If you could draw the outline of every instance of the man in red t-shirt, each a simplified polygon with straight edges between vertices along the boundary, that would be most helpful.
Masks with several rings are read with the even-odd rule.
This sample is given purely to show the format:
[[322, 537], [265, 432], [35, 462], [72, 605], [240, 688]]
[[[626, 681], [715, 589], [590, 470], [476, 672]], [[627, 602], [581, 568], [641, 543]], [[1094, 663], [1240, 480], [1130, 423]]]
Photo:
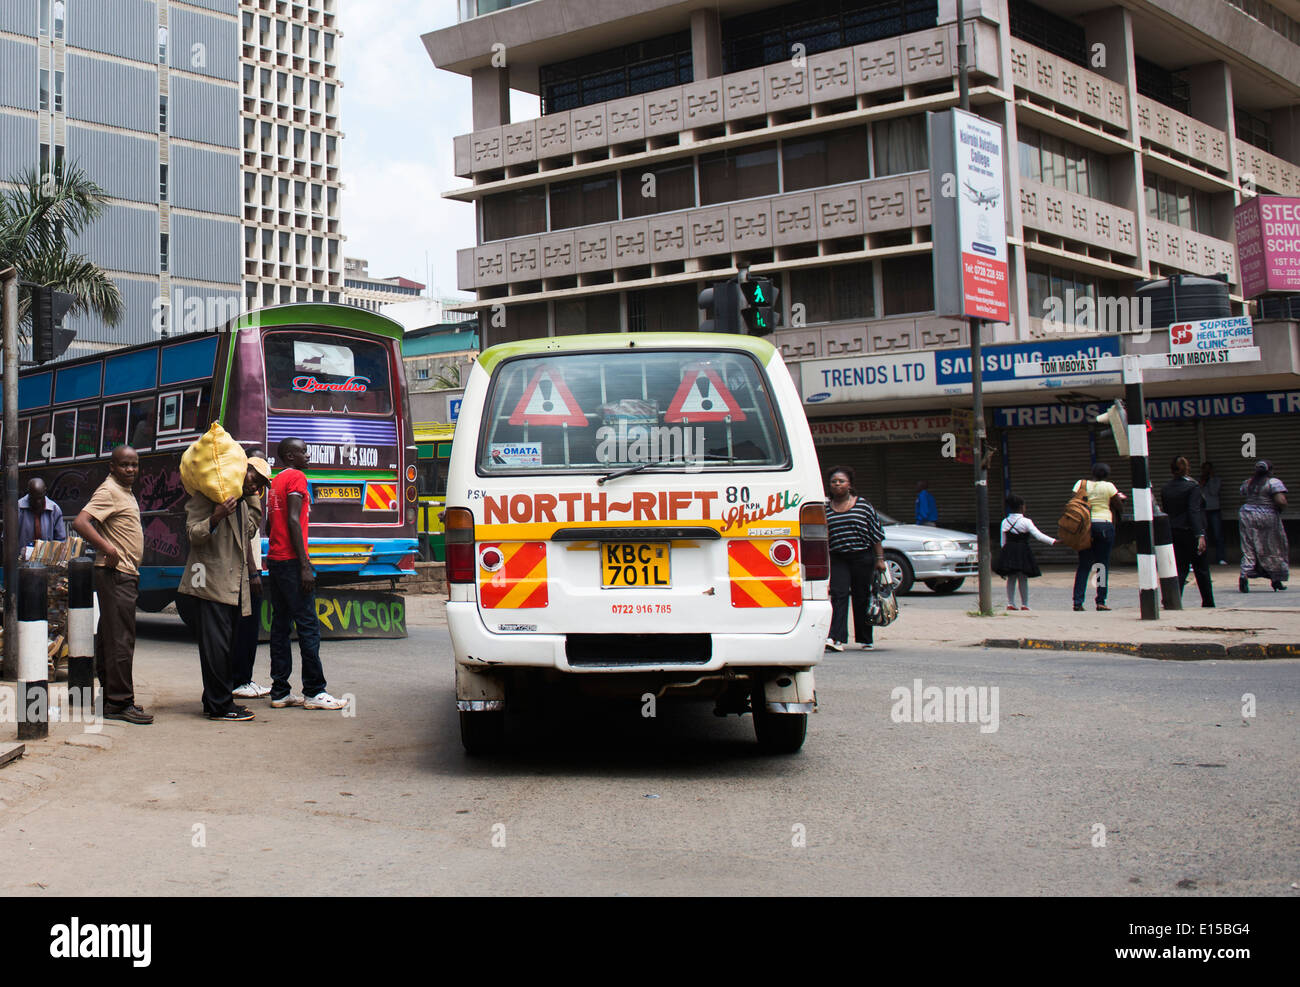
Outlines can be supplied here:
[[[270, 643], [272, 685], [270, 705], [274, 708], [301, 706], [310, 709], [342, 709], [346, 704], [328, 693], [319, 654], [320, 634], [315, 602], [315, 572], [308, 553], [310, 490], [304, 471], [308, 463], [306, 444], [301, 438], [284, 438], [276, 451], [281, 472], [274, 477], [267, 495], [267, 525], [269, 544], [267, 567], [269, 578], [268, 593], [273, 610]], [[302, 695], [291, 693], [289, 682], [292, 667], [290, 643], [291, 624], [297, 628], [304, 690]]]

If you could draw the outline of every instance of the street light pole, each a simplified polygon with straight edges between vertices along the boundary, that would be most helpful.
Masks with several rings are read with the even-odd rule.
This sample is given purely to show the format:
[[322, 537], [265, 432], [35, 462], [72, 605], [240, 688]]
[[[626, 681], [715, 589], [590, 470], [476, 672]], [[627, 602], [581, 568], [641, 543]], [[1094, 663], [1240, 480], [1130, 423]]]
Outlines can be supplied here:
[[[986, 432], [982, 387], [981, 318], [969, 318], [974, 437], [973, 442], [978, 570], [978, 604], [981, 615], [992, 615], [992, 582], [987, 473], [985, 452]], [[965, 33], [963, 0], [956, 0], [958, 85], [959, 89], [959, 106], [964, 111], [969, 111], [969, 81]]]
[[19, 542], [18, 535], [18, 449], [17, 445], [18, 369], [18, 273], [12, 266], [0, 272], [3, 298], [3, 403], [4, 499], [4, 569], [5, 589], [4, 626], [5, 643], [3, 677], [16, 677], [18, 668], [17, 653], [18, 645], [17, 592]]

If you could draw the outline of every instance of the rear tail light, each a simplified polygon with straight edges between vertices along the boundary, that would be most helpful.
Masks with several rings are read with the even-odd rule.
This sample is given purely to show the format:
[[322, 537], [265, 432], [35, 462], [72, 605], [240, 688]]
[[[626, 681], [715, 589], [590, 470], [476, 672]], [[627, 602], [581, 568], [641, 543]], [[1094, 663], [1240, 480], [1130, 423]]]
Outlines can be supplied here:
[[406, 500], [409, 502], [414, 502], [417, 497], [417, 488], [413, 485], [411, 485], [406, 488]]
[[476, 571], [474, 547], [474, 519], [471, 510], [461, 507], [450, 507], [445, 510], [446, 575], [449, 583], [472, 583], [476, 581]]
[[830, 575], [828, 540], [828, 531], [824, 505], [820, 504], [805, 504], [800, 511], [800, 553], [803, 563], [805, 580], [810, 581], [829, 579]]
[[408, 465], [406, 469], [406, 478], [409, 483], [415, 483], [417, 476], [417, 468], [413, 465]]
[[413, 572], [415, 569], [415, 554], [405, 554], [399, 561], [397, 567], [400, 570]]
[[790, 565], [796, 558], [795, 549], [792, 542], [785, 540], [780, 540], [772, 543], [769, 549], [769, 556], [776, 565], [783, 568]]

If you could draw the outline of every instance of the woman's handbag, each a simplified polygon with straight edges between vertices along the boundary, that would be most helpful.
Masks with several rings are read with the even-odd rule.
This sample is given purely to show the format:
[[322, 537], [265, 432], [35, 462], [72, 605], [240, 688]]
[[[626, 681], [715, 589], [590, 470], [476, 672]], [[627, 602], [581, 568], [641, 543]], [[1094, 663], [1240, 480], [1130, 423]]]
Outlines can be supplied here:
[[876, 571], [872, 577], [872, 597], [868, 607], [868, 618], [873, 626], [888, 626], [898, 617], [899, 609], [894, 592], [894, 585], [888, 572]]

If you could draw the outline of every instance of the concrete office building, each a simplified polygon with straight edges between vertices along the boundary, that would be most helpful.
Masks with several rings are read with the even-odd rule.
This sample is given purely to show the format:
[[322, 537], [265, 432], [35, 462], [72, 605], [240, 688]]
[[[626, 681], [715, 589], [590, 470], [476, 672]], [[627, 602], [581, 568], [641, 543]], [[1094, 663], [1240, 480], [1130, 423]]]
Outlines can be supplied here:
[[[343, 271], [339, 168], [341, 135], [339, 128], [339, 29], [336, 20], [337, 0], [238, 0], [242, 143], [243, 295], [248, 309], [296, 301], [342, 301]], [[234, 8], [237, 0], [207, 0]]]
[[[73, 247], [107, 271], [119, 286], [125, 305], [124, 319], [113, 329], [83, 315], [66, 323], [79, 331], [68, 357], [156, 338], [157, 331], [205, 327], [208, 313], [239, 292], [239, 257], [237, 25], [233, 0], [8, 0], [0, 5], [0, 181], [29, 168], [45, 173], [62, 161], [76, 162], [110, 198], [103, 215], [78, 238]], [[170, 302], [195, 300], [187, 312]]]
[[384, 306], [410, 301], [420, 297], [426, 285], [403, 277], [376, 278], [369, 274], [367, 260], [359, 258], [344, 258], [344, 303], [377, 312]]
[[[650, 0], [461, 1], [459, 23], [422, 38], [436, 67], [471, 77], [474, 131], [454, 139], [455, 171], [471, 183], [445, 194], [475, 207], [478, 241], [459, 253], [459, 288], [475, 291], [481, 318], [483, 346], [517, 337], [695, 327], [698, 291], [743, 266], [778, 280], [785, 326], [773, 336], [799, 382], [827, 464], [841, 460], [859, 467], [860, 485], [877, 506], [909, 520], [915, 480], [926, 477], [939, 502], [941, 523], [972, 524], [971, 468], [939, 454], [946, 414], [969, 403], [966, 324], [935, 315], [925, 113], [957, 105], [955, 0]], [[1300, 3], [1284, 0], [966, 0], [972, 109], [1005, 128], [1011, 295], [1010, 324], [986, 325], [982, 338], [995, 365], [1048, 344], [1096, 346], [1102, 354], [1169, 349], [1163, 330], [1143, 344], [1066, 313], [1064, 326], [1043, 321], [1053, 299], [1129, 297], [1137, 280], [1174, 274], [1228, 275], [1237, 311], [1242, 309], [1232, 216], [1243, 190], [1300, 195]], [[1239, 436], [1249, 430], [1283, 476], [1299, 477], [1300, 339], [1295, 324], [1255, 322], [1263, 363], [1148, 374], [1147, 394], [1167, 400], [1151, 437], [1157, 478], [1174, 452], [1216, 461], [1225, 482], [1224, 516], [1235, 516], [1235, 486], [1248, 471]], [[987, 370], [990, 440], [998, 452], [989, 477], [995, 513], [1009, 485], [1050, 514], [1094, 458], [1116, 459], [1111, 439], [1082, 423], [1088, 405], [1123, 393], [1116, 376], [1086, 381], [1025, 381]], [[902, 361], [923, 374], [864, 397], [833, 370], [852, 369], [861, 382]], [[512, 123], [509, 89], [539, 94], [541, 116]]]

